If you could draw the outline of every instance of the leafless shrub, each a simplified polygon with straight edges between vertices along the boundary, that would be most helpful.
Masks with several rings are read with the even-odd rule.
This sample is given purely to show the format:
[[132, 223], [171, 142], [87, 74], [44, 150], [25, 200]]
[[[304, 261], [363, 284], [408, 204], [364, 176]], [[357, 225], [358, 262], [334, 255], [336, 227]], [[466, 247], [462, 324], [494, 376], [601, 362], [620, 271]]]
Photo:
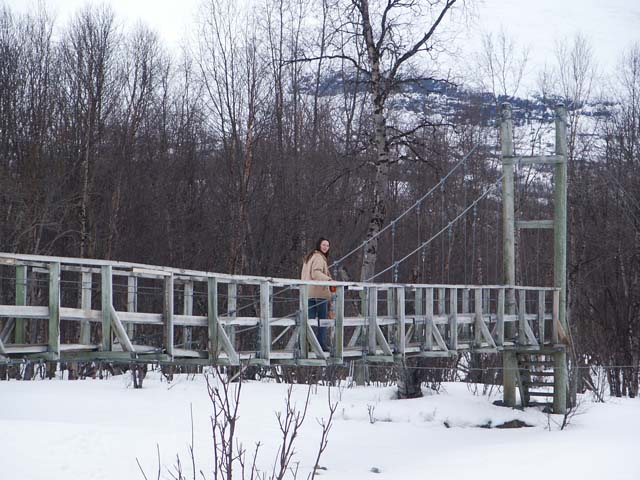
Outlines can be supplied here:
[[[210, 418], [211, 426], [211, 437], [213, 441], [213, 470], [208, 477], [204, 471], [198, 468], [194, 450], [194, 437], [193, 412], [191, 412], [191, 429], [192, 435], [189, 447], [190, 470], [192, 480], [198, 476], [204, 479], [208, 478], [230, 480], [237, 478], [244, 480], [273, 480], [296, 479], [298, 474], [298, 465], [293, 463], [296, 452], [295, 446], [306, 417], [313, 386], [309, 386], [303, 405], [299, 408], [293, 401], [293, 386], [288, 387], [284, 410], [275, 413], [281, 435], [281, 440], [270, 473], [258, 469], [258, 455], [261, 445], [259, 441], [248, 459], [247, 450], [237, 435], [237, 425], [242, 386], [242, 374], [230, 378], [218, 369], [213, 369], [213, 374], [206, 376], [207, 390], [213, 410]], [[322, 430], [313, 471], [309, 474], [308, 479], [313, 479], [319, 467], [320, 459], [328, 444], [328, 436], [338, 403], [331, 400], [331, 391], [328, 395], [329, 417], [318, 419]], [[175, 480], [184, 480], [188, 478], [179, 455], [176, 455], [176, 461], [166, 472]], [[159, 448], [158, 449], [158, 480], [162, 472]], [[139, 467], [144, 479], [148, 479], [138, 460]]]

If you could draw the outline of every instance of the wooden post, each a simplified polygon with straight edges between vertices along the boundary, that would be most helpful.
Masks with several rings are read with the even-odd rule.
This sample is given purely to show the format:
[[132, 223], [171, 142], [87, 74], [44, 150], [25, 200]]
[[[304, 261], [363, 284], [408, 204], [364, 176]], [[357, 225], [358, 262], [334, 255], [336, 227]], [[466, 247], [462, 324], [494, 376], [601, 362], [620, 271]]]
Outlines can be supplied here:
[[[230, 320], [235, 319], [237, 315], [237, 305], [238, 285], [235, 283], [228, 283], [227, 288], [227, 318]], [[235, 349], [236, 341], [236, 325], [227, 325], [225, 329], [231, 344]]]
[[60, 358], [60, 262], [49, 263], [49, 311], [48, 334], [48, 350], [56, 360]]
[[[137, 293], [138, 285], [138, 278], [134, 276], [127, 276], [127, 312], [133, 313], [138, 311], [138, 297]], [[133, 341], [135, 334], [135, 324], [128, 322], [125, 326], [129, 338]]]
[[562, 414], [566, 413], [567, 403], [567, 393], [568, 381], [566, 355], [566, 351], [564, 351], [553, 353], [554, 363], [554, 385], [553, 408], [554, 413], [558, 414]]
[[476, 347], [482, 347], [482, 323], [484, 323], [483, 314], [483, 292], [481, 288], [476, 288], [478, 289], [474, 289], [474, 324], [475, 322], [474, 331], [474, 342]]
[[[81, 275], [80, 308], [87, 314], [91, 311], [92, 297], [92, 275], [91, 271], [83, 271]], [[86, 345], [91, 344], [91, 326], [89, 320], [82, 320], [80, 323], [80, 343]]]
[[102, 324], [102, 351], [112, 351], [111, 317], [110, 308], [113, 302], [112, 291], [112, 269], [111, 265], [105, 265], [101, 267], [101, 302]]
[[344, 336], [344, 315], [345, 293], [345, 286], [337, 286], [336, 297], [335, 341], [335, 358], [340, 364], [343, 360]]
[[270, 293], [270, 284], [263, 280], [260, 284], [260, 358], [264, 360], [267, 364], [270, 362], [271, 339], [270, 316], [270, 306], [271, 302]]
[[416, 340], [420, 346], [423, 346], [425, 342], [425, 325], [426, 327], [424, 316], [424, 288], [416, 288], [415, 290], [414, 305], [415, 319], [414, 323], [415, 327], [415, 336]]
[[526, 317], [526, 290], [520, 290], [519, 293], [518, 325], [518, 343], [524, 345], [528, 344], [526, 333], [526, 327], [525, 323], [527, 322]]
[[463, 288], [462, 291], [462, 309], [461, 313], [469, 313], [469, 300], [470, 292], [469, 288]]
[[425, 291], [425, 335], [424, 350], [429, 351], [433, 350], [433, 330], [435, 327], [433, 323], [434, 307], [434, 288], [427, 288]]
[[[16, 291], [15, 304], [23, 306], [27, 304], [27, 265], [16, 265], [16, 286], [15, 284]], [[15, 321], [14, 332], [14, 343], [19, 344], [24, 344], [26, 341], [26, 320], [17, 318]]]
[[505, 405], [511, 407], [516, 407], [516, 393], [517, 373], [516, 371], [518, 367], [517, 361], [516, 352], [512, 350], [505, 350], [502, 352], [503, 366], [503, 400]]
[[[188, 280], [184, 282], [183, 309], [183, 315], [188, 316], [193, 316], [193, 306], [194, 286], [193, 281]], [[183, 326], [183, 343], [185, 349], [192, 349], [192, 327], [188, 326]]]
[[554, 195], [554, 286], [560, 289], [559, 322], [566, 332], [566, 278], [567, 226], [567, 157], [568, 153], [567, 144], [567, 126], [566, 109], [563, 104], [559, 104], [556, 109], [556, 131], [555, 148], [557, 156], [561, 157], [562, 161], [555, 164], [554, 181], [555, 186]]
[[[568, 159], [567, 136], [567, 116], [566, 109], [563, 104], [559, 104], [556, 109], [556, 119], [555, 123], [556, 129], [556, 155], [561, 158], [561, 162], [555, 164], [554, 177], [555, 188], [554, 193], [554, 286], [559, 289], [556, 308], [556, 298], [554, 295], [554, 317], [557, 313], [557, 322], [564, 332], [568, 332], [566, 314], [566, 267], [567, 245], [567, 163]], [[566, 395], [568, 374], [566, 356], [566, 351], [554, 354], [554, 403], [553, 407], [555, 413], [565, 413], [567, 401]], [[558, 331], [554, 332], [556, 339]]]
[[560, 303], [560, 293], [558, 290], [554, 290], [553, 293], [552, 328], [552, 344], [556, 345], [559, 344], [559, 329], [560, 321], [559, 317]]
[[207, 280], [207, 289], [208, 307], [207, 311], [208, 325], [208, 344], [209, 358], [212, 363], [217, 363], [217, 359], [219, 351], [218, 313], [218, 295], [217, 291], [218, 287], [217, 279], [214, 277], [209, 277]]
[[163, 314], [164, 318], [164, 347], [167, 354], [172, 358], [174, 354], [174, 343], [175, 345], [174, 336], [174, 278], [172, 273], [164, 277], [164, 310]]
[[505, 301], [505, 289], [501, 287], [498, 291], [497, 313], [496, 336], [496, 343], [499, 347], [504, 345], [505, 330], [504, 325]]
[[[470, 312], [469, 299], [470, 301], [470, 290], [467, 288], [462, 288], [462, 308], [460, 313], [466, 314]], [[471, 333], [471, 328], [470, 324], [464, 324], [461, 328], [464, 338], [470, 337]]]
[[396, 312], [397, 316], [396, 325], [396, 338], [395, 345], [396, 351], [394, 352], [404, 356], [405, 352], [405, 344], [406, 340], [405, 333], [406, 328], [405, 305], [405, 291], [404, 287], [398, 287], [395, 295], [397, 303]]
[[457, 301], [457, 288], [452, 288], [449, 290], [450, 296], [449, 301], [450, 305], [449, 318], [449, 348], [452, 350], [457, 350], [458, 346], [458, 337], [457, 326], [458, 328], [457, 315], [458, 308]]
[[444, 288], [439, 288], [438, 291], [438, 314], [441, 315], [445, 315], [446, 313], [445, 299], [446, 293], [446, 289]]
[[308, 288], [308, 285], [302, 284], [299, 288], [299, 306], [298, 337], [300, 354], [301, 358], [306, 359], [308, 358], [309, 348], [307, 336], [307, 330], [309, 322]]
[[367, 311], [368, 315], [368, 355], [376, 355], [377, 351], [377, 342], [376, 338], [377, 330], [377, 287], [367, 287], [368, 305]]
[[[392, 287], [386, 289], [387, 317], [397, 318], [396, 301], [396, 289]], [[396, 343], [397, 336], [397, 322], [387, 328], [386, 328], [388, 337], [391, 342]], [[397, 349], [397, 345], [398, 344], [394, 345], [394, 349]], [[379, 328], [384, 329], [384, 326]]]
[[[503, 102], [501, 110], [501, 139], [502, 169], [503, 175], [502, 184], [503, 206], [503, 264], [504, 284], [514, 286], [516, 282], [515, 275], [515, 226], [514, 199], [513, 130], [511, 105]], [[515, 314], [516, 301], [514, 289], [510, 288], [507, 293], [506, 304], [506, 314]]]
[[540, 345], [545, 345], [545, 291], [541, 289], [538, 293], [538, 323], [539, 341]]

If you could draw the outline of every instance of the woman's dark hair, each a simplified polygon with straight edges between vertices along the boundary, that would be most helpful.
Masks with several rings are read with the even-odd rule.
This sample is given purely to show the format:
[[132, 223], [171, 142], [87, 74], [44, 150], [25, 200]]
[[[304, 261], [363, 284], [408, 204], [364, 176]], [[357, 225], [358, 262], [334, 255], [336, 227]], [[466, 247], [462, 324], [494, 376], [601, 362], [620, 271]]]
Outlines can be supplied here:
[[[321, 253], [322, 253], [321, 248], [321, 243], [324, 241], [330, 241], [324, 237], [320, 237], [317, 241], [315, 245], [315, 248], [312, 250], [305, 256], [304, 261], [305, 263], [309, 261], [313, 254], [317, 251]], [[329, 251], [328, 250], [327, 253], [322, 255], [324, 255], [327, 259], [329, 255]]]

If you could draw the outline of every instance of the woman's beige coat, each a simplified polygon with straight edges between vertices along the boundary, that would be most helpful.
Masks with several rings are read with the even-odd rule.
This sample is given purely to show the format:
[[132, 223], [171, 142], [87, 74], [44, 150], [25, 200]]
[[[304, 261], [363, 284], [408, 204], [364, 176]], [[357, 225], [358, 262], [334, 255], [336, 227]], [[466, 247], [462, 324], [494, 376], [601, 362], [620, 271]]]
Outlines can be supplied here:
[[[321, 252], [316, 250], [309, 259], [308, 261], [303, 264], [301, 275], [301, 280], [328, 281], [332, 280], [325, 255]], [[319, 286], [311, 285], [309, 288], [309, 298], [314, 298], [331, 299], [331, 293], [328, 286]]]

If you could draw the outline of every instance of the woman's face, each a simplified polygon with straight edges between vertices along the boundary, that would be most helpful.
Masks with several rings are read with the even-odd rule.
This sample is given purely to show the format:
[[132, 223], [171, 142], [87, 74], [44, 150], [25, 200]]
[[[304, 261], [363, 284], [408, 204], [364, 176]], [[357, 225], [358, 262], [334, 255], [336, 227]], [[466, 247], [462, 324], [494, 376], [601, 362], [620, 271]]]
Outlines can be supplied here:
[[328, 240], [323, 240], [320, 244], [320, 249], [323, 254], [325, 254], [329, 251], [330, 245]]

